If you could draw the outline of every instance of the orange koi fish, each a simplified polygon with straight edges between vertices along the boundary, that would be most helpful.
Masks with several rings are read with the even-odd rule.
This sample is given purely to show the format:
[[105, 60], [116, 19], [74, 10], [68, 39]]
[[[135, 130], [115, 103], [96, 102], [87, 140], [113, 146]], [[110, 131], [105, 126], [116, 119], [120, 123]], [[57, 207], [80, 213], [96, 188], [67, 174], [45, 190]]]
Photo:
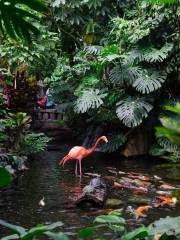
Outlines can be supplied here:
[[149, 181], [150, 179], [150, 177], [144, 175], [138, 174], [130, 173], [129, 172], [128, 177], [135, 179], [138, 179], [144, 181]]
[[138, 189], [133, 192], [135, 194], [142, 194], [146, 192], [145, 189]]
[[170, 190], [172, 190], [177, 189], [171, 185], [167, 183], [165, 183], [161, 185], [160, 188]]
[[138, 207], [135, 211], [136, 218], [141, 217], [146, 217], [146, 216], [143, 212], [148, 210], [149, 209], [153, 207], [149, 205], [145, 205], [147, 206], [142, 206]]
[[158, 199], [163, 200], [159, 202], [154, 204], [155, 208], [156, 207], [162, 206], [166, 204], [173, 206], [177, 203], [177, 199], [175, 197], [171, 198], [163, 196], [159, 196], [156, 198], [160, 198]]
[[85, 216], [89, 215], [92, 216], [94, 216], [92, 215], [96, 216], [109, 213], [110, 212], [114, 210], [110, 208], [106, 209], [101, 209], [93, 212], [89, 212], [84, 215]]
[[115, 187], [120, 188], [124, 188], [124, 185], [120, 183], [116, 182], [114, 182], [114, 187], [117, 188]]
[[149, 182], [138, 179], [136, 179], [135, 178], [134, 183], [139, 186], [144, 186], [145, 187], [146, 186], [147, 187], [151, 185], [151, 183]]

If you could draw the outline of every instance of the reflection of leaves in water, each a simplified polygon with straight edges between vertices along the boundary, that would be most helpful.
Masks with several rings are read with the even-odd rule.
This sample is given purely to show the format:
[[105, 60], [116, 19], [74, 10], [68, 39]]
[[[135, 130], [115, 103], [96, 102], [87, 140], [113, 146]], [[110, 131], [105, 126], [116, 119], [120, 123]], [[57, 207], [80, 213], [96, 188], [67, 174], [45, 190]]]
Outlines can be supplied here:
[[166, 178], [169, 179], [176, 180], [180, 180], [180, 164], [161, 164], [154, 167], [155, 170], [164, 169], [162, 170], [166, 171]]
[[169, 169], [168, 172], [169, 172], [166, 176], [167, 179], [178, 180], [180, 180], [180, 170], [177, 168], [172, 168], [174, 169]]

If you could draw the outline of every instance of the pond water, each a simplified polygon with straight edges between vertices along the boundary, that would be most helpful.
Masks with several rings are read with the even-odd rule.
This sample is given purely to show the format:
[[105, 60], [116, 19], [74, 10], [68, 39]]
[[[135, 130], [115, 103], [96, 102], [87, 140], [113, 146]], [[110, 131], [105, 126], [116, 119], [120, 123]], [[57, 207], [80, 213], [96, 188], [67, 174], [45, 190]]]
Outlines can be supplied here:
[[[96, 214], [97, 210], [91, 211], [84, 210], [71, 206], [71, 195], [89, 182], [91, 178], [84, 175], [81, 180], [74, 176], [74, 162], [68, 163], [63, 170], [58, 166], [58, 162], [71, 147], [69, 146], [64, 146], [58, 151], [48, 151], [42, 154], [37, 158], [31, 161], [29, 165], [30, 169], [23, 174], [11, 188], [0, 192], [0, 218], [14, 224], [23, 226], [29, 228], [39, 223], [49, 223], [57, 221], [62, 221], [64, 224], [64, 232], [71, 236], [70, 239], [78, 239], [77, 232], [85, 227], [91, 225]], [[84, 159], [82, 165], [84, 173], [97, 173], [103, 176], [114, 176], [113, 171], [109, 171], [110, 168], [115, 169], [115, 171], [134, 172], [151, 175], [157, 175], [161, 177], [167, 182], [175, 185], [179, 183], [167, 180], [163, 170], [155, 171], [152, 167], [160, 160], [142, 159], [143, 158], [125, 160], [118, 156], [111, 156], [107, 154], [94, 153], [91, 157]], [[135, 226], [138, 221], [146, 224], [165, 216], [180, 216], [180, 209], [178, 204], [176, 207], [169, 207], [165, 206], [148, 211], [148, 216], [149, 217], [137, 220], [126, 213], [124, 215], [128, 220], [130, 225]], [[127, 194], [134, 194], [124, 191], [124, 193], [119, 196], [124, 202], [124, 208], [131, 204], [127, 200]], [[39, 206], [39, 201], [44, 197], [45, 199], [45, 207]], [[0, 226], [0, 237], [5, 233], [4, 229]], [[109, 234], [104, 231], [104, 235]]]

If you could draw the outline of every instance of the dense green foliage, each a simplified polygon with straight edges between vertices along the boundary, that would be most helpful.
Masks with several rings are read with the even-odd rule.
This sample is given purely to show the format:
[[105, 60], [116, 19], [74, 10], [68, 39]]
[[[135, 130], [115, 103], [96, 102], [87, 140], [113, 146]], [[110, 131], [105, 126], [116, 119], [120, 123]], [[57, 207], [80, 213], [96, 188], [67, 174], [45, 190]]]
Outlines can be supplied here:
[[30, 128], [31, 118], [25, 113], [20, 112], [14, 113], [8, 112], [0, 121], [1, 126], [0, 131], [0, 148], [2, 152], [0, 155], [0, 166], [6, 168], [10, 173], [14, 175], [17, 170], [25, 170], [26, 168], [25, 164], [28, 156], [46, 150], [47, 144], [50, 140], [45, 134], [41, 133], [34, 133]]
[[38, 19], [39, 19], [40, 15], [42, 16], [43, 14], [48, 13], [48, 10], [44, 3], [38, 0], [34, 0], [26, 1], [20, 0], [13, 1], [15, 0], [1, 0], [0, 3], [0, 30], [4, 35], [8, 35], [12, 39], [17, 40], [22, 39], [30, 43], [32, 39], [32, 34], [36, 35], [36, 37], [39, 33], [39, 32], [38, 28], [32, 23], [33, 19], [34, 21]]
[[37, 237], [41, 236], [43, 235], [47, 237], [47, 239], [62, 240], [68, 240], [68, 238], [64, 233], [60, 232], [54, 232], [54, 229], [64, 226], [62, 222], [57, 222], [47, 225], [40, 224], [32, 228], [28, 231], [24, 228], [23, 227], [14, 225], [6, 222], [2, 220], [0, 220], [0, 225], [4, 226], [10, 229], [14, 234], [0, 239], [3, 239], [1, 240], [10, 239], [16, 239], [29, 240], [38, 239]]
[[180, 217], [172, 218], [170, 217], [162, 218], [154, 222], [148, 226], [147, 227], [143, 226], [142, 226], [138, 228], [133, 231], [127, 233], [125, 220], [121, 217], [121, 213], [116, 210], [111, 212], [107, 215], [101, 215], [95, 218], [94, 222], [95, 226], [84, 229], [80, 232], [80, 237], [85, 238], [86, 238], [94, 234], [98, 229], [102, 228], [106, 228], [113, 233], [113, 235], [112, 239], [127, 240], [133, 240], [137, 239], [141, 240], [148, 239], [155, 239], [157, 238], [162, 240], [163, 239], [167, 240], [174, 239], [179, 239], [180, 233], [179, 227], [180, 225]]
[[166, 159], [168, 159], [175, 163], [178, 163], [180, 159], [180, 122], [179, 118], [180, 114], [179, 107], [179, 103], [175, 103], [177, 104], [174, 106], [165, 106], [164, 108], [164, 112], [161, 114], [160, 121], [162, 125], [161, 127], [156, 127], [156, 129], [157, 143], [151, 147], [150, 152], [151, 155], [156, 156], [160, 156]]
[[[72, 110], [72, 103], [74, 103], [74, 110], [77, 114], [81, 114], [91, 124], [107, 125], [106, 135], [110, 134], [114, 128], [118, 128], [120, 133], [125, 138], [129, 131], [129, 128], [134, 128], [152, 119], [153, 113], [160, 111], [162, 102], [173, 98], [177, 98], [178, 94], [172, 85], [179, 85], [177, 76], [179, 60], [178, 41], [179, 34], [177, 17], [179, 12], [178, 4], [174, 1], [173, 5], [153, 4], [149, 1], [116, 1], [112, 2], [102, 1], [70, 1], [52, 1], [51, 7], [55, 23], [53, 29], [60, 32], [62, 41], [62, 50], [56, 67], [50, 76], [46, 78], [47, 85], [51, 87], [51, 90], [56, 100], [60, 103], [67, 103]], [[119, 140], [113, 142], [116, 146]], [[111, 148], [112, 151], [118, 148]], [[87, 13], [85, 9], [89, 9]]]
[[[179, 62], [178, 40], [179, 34], [179, 24], [178, 20], [179, 8], [177, 1], [165, 1], [166, 5], [161, 1], [117, 1], [96, 1], [92, 0], [84, 1], [65, 1], [57, 0], [48, 2], [52, 14], [46, 17], [46, 27], [42, 26], [44, 22], [36, 24], [41, 34], [30, 46], [24, 46], [23, 41], [19, 44], [11, 42], [7, 39], [1, 41], [0, 58], [1, 56], [0, 66], [3, 77], [7, 82], [17, 82], [25, 81], [31, 86], [36, 86], [37, 80], [44, 80], [45, 85], [50, 88], [56, 102], [63, 105], [67, 111], [71, 112], [71, 124], [77, 114], [91, 124], [106, 126], [104, 130], [106, 135], [111, 136], [111, 147], [106, 151], [112, 151], [116, 150], [125, 143], [132, 129], [147, 123], [160, 111], [164, 101], [178, 98], [178, 93], [174, 87], [179, 84], [177, 75]], [[119, 142], [118, 136], [122, 136], [123, 141]], [[118, 128], [118, 132], [113, 131]]]
[[[99, 229], [104, 228], [108, 229], [112, 234], [111, 240], [133, 240], [137, 239], [141, 240], [148, 239], [153, 239], [168, 240], [175, 239], [173, 240], [179, 239], [180, 235], [180, 228], [179, 230], [180, 222], [180, 217], [176, 217], [174, 218], [170, 217], [162, 218], [154, 222], [147, 227], [143, 226], [138, 228], [133, 231], [127, 233], [126, 226], [125, 228], [126, 223], [124, 219], [119, 211], [116, 210], [111, 212], [107, 215], [101, 215], [96, 217], [94, 221], [95, 226], [89, 227], [80, 231], [79, 235], [80, 239], [85, 239], [95, 234]], [[28, 231], [23, 227], [10, 224], [0, 219], [0, 225], [4, 226], [10, 229], [14, 234], [1, 238], [2, 240], [9, 239], [18, 239], [27, 240], [40, 239], [41, 235], [48, 239], [61, 240], [68, 240], [69, 238], [62, 232], [54, 231], [55, 229], [63, 226], [63, 222], [58, 222], [48, 225], [42, 225], [40, 224], [32, 228]], [[106, 238], [100, 236], [100, 237], [92, 239], [99, 239], [105, 240]]]
[[[31, 119], [25, 112], [18, 112], [14, 109], [6, 110], [13, 106], [7, 104], [7, 94], [3, 89], [5, 83], [11, 93], [24, 82], [37, 89], [37, 81], [42, 80], [45, 86], [49, 88], [55, 100], [59, 104], [57, 108], [66, 110], [71, 122], [77, 117], [84, 120], [84, 125], [103, 125], [103, 129], [109, 140], [109, 144], [102, 147], [103, 151], [112, 152], [117, 150], [126, 143], [131, 136], [132, 131], [142, 125], [146, 125], [153, 120], [151, 130], [158, 125], [158, 116], [164, 105], [172, 100], [178, 101], [178, 88], [179, 84], [178, 69], [180, 61], [179, 50], [179, 6], [177, 0], [138, 0], [134, 1], [126, 0], [121, 1], [89, 0], [48, 0], [51, 15], [45, 5], [38, 0], [20, 1], [0, 0], [0, 29], [3, 36], [0, 40], [0, 117], [0, 187], [8, 186], [16, 170], [22, 170], [26, 169], [25, 163], [29, 155], [45, 150], [47, 144], [50, 139], [41, 133], [34, 133], [31, 128]], [[102, 215], [95, 218], [95, 226], [80, 231], [80, 237], [85, 238], [95, 234], [102, 228], [107, 228], [112, 234], [114, 239], [128, 240], [135, 239], [160, 239], [164, 240], [179, 239], [180, 235], [179, 228], [179, 217], [160, 219], [147, 227], [143, 226], [127, 234], [126, 223], [120, 212], [114, 211], [106, 215]], [[164, 109], [170, 111], [159, 118], [163, 127], [158, 127], [156, 133], [158, 146], [152, 147], [153, 155], [162, 156], [176, 162], [180, 159], [179, 143], [180, 139], [179, 126], [179, 117], [171, 113], [179, 114], [179, 103], [175, 107], [169, 106]], [[58, 227], [62, 227], [62, 222], [46, 225], [39, 225], [29, 230], [7, 223], [0, 219], [0, 224], [10, 229], [14, 234], [1, 239], [37, 239], [41, 236], [53, 239], [69, 239], [66, 235], [61, 232], [51, 231]], [[82, 126], [81, 133], [85, 130]]]

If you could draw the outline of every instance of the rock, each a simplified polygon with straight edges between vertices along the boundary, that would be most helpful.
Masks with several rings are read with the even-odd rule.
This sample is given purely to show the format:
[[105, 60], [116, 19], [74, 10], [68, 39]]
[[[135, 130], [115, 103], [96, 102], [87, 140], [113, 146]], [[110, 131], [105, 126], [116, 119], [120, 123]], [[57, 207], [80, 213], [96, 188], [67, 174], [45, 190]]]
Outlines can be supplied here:
[[125, 204], [124, 203], [122, 200], [114, 198], [108, 198], [105, 203], [106, 206], [116, 207], [117, 206]]
[[129, 135], [128, 140], [124, 148], [121, 152], [121, 156], [122, 155], [126, 157], [129, 157], [142, 155], [146, 155], [148, 152], [150, 141], [151, 137], [150, 136], [149, 130], [144, 127], [138, 127]]

